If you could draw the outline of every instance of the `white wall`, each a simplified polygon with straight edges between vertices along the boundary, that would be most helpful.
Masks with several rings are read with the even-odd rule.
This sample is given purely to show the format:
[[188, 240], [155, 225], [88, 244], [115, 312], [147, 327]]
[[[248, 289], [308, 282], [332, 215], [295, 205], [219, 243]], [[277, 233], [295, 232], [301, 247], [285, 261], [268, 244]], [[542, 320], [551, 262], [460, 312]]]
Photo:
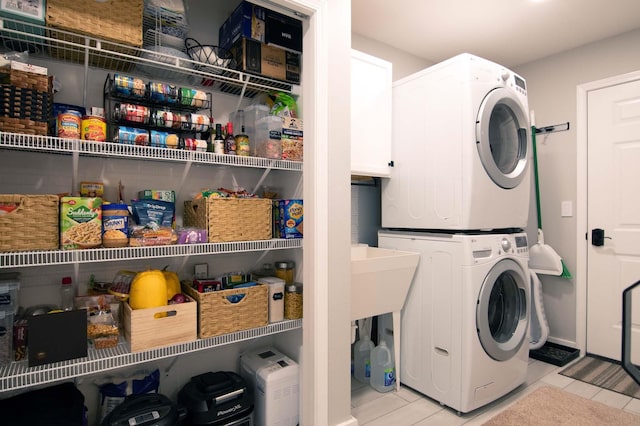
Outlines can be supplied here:
[[[640, 57], [637, 53], [640, 42], [640, 29], [597, 42], [520, 66], [513, 70], [526, 79], [528, 87], [529, 108], [535, 111], [536, 126], [540, 127], [570, 122], [570, 131], [538, 135], [537, 140], [542, 216], [545, 241], [560, 254], [574, 278], [569, 280], [557, 277], [542, 276], [545, 309], [550, 328], [551, 341], [575, 347], [577, 322], [585, 319], [576, 319], [576, 287], [579, 279], [584, 284], [585, 278], [578, 275], [576, 265], [578, 238], [584, 238], [586, 229], [576, 230], [576, 214], [580, 213], [576, 204], [576, 193], [577, 189], [576, 90], [578, 85], [608, 77], [640, 70]], [[395, 80], [431, 65], [429, 62], [359, 35], [352, 34], [352, 47], [356, 49], [387, 60], [393, 63]], [[574, 217], [560, 217], [560, 206], [562, 201], [572, 201], [574, 209]], [[532, 190], [530, 228], [536, 229], [535, 204], [535, 194]], [[352, 203], [353, 215], [364, 213], [361, 202], [358, 211]], [[536, 242], [533, 233], [528, 229], [532, 244]]]

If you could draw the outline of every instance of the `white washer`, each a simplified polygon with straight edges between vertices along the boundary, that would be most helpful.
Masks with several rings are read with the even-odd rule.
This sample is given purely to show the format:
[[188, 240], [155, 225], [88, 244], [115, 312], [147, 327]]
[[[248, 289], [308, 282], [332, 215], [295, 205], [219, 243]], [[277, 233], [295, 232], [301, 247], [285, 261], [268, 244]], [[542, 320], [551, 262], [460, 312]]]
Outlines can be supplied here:
[[[379, 247], [418, 252], [421, 257], [402, 312], [400, 362], [402, 383], [431, 398], [461, 413], [472, 411], [501, 397], [526, 381], [528, 362], [528, 329], [530, 305], [530, 291], [528, 265], [528, 249], [526, 233], [502, 234], [444, 234], [392, 231], [379, 231]], [[382, 324], [379, 328], [385, 331], [388, 325]]]
[[527, 94], [525, 80], [503, 66], [469, 54], [462, 54], [395, 82], [393, 88], [393, 134], [392, 155], [393, 165], [390, 179], [382, 179], [382, 227], [397, 228], [447, 230], [494, 230], [526, 227], [528, 217], [531, 187], [530, 173], [531, 143]]

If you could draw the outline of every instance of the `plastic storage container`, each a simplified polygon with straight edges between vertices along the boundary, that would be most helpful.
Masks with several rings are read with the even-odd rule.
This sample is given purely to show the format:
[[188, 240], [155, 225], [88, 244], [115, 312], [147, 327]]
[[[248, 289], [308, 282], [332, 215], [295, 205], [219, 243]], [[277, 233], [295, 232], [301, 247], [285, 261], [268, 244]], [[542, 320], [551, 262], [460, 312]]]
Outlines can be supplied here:
[[270, 110], [267, 105], [259, 104], [254, 104], [244, 109], [244, 118], [245, 134], [249, 137], [250, 147], [250, 151], [252, 156], [256, 156], [256, 147], [255, 143], [256, 139], [256, 123], [263, 118], [269, 115]]
[[360, 337], [360, 338], [354, 347], [354, 377], [359, 381], [363, 383], [369, 383], [371, 374], [371, 353], [374, 348], [374, 344], [371, 340], [369, 335], [365, 334]]
[[286, 285], [285, 293], [284, 308], [284, 317], [289, 320], [298, 319], [302, 318], [303, 314], [303, 288], [302, 283], [295, 283]]
[[269, 288], [268, 295], [268, 313], [269, 323], [279, 322], [284, 320], [284, 302], [285, 282], [283, 279], [275, 277], [262, 277], [257, 280], [258, 283], [266, 284]]
[[281, 117], [277, 116], [268, 116], [261, 119], [256, 122], [256, 132], [254, 140], [255, 145], [255, 156], [273, 159], [281, 159], [282, 155], [282, 147], [281, 138], [283, 121]]
[[370, 385], [379, 392], [387, 392], [393, 390], [395, 383], [395, 367], [392, 353], [384, 340], [382, 340], [375, 348], [371, 350], [371, 366]]
[[20, 286], [20, 273], [16, 272], [4, 273], [0, 274], [0, 310], [9, 311], [14, 314], [16, 314], [19, 306], [18, 299], [18, 294]]
[[276, 277], [283, 279], [287, 285], [294, 283], [295, 273], [295, 263], [292, 261], [277, 261], [275, 264], [275, 273]]

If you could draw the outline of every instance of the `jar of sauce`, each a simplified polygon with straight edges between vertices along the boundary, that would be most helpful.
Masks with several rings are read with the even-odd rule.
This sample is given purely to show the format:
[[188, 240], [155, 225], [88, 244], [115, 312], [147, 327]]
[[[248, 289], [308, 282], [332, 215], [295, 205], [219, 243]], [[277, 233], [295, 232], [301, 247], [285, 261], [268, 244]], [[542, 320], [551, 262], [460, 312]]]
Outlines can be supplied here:
[[279, 261], [275, 263], [275, 276], [284, 280], [286, 285], [293, 284], [295, 275], [295, 263], [292, 261]]

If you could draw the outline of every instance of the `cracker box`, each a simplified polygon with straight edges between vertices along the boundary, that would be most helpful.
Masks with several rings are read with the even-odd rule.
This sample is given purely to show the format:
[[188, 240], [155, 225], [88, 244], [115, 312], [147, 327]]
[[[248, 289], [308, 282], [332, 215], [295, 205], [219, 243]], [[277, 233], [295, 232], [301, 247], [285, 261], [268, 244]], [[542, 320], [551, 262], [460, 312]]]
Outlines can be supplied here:
[[175, 203], [176, 199], [175, 192], [176, 191], [170, 190], [145, 189], [138, 192], [138, 199], [150, 199], [171, 202]]
[[298, 118], [288, 117], [283, 117], [283, 127], [281, 136], [282, 152], [282, 160], [299, 161], [303, 161], [303, 120]]
[[278, 200], [278, 207], [279, 212], [278, 216], [279, 226], [277, 238], [283, 238], [287, 239], [303, 237], [303, 199], [292, 199], [290, 200]]
[[97, 197], [62, 197], [60, 201], [60, 243], [62, 249], [79, 249], [99, 247], [102, 242], [102, 199]]

